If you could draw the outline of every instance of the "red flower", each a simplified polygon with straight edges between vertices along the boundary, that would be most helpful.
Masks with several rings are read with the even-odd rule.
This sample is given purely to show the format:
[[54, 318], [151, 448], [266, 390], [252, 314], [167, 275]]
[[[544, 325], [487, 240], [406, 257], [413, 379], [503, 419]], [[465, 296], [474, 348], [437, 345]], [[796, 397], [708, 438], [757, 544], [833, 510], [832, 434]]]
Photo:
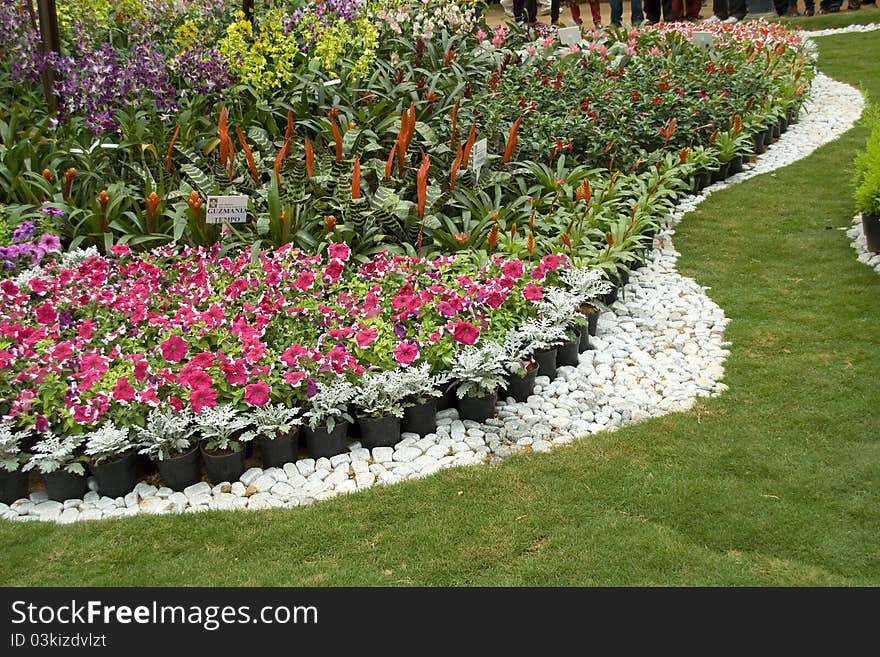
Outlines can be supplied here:
[[518, 260], [511, 260], [504, 263], [501, 268], [502, 274], [506, 277], [516, 279], [521, 278], [524, 270], [522, 261]]
[[455, 325], [453, 331], [454, 340], [462, 344], [471, 345], [475, 343], [478, 338], [480, 333], [480, 329], [473, 325], [460, 319]]
[[120, 377], [112, 391], [112, 395], [115, 400], [120, 401], [129, 402], [133, 400], [136, 392], [134, 388], [127, 377]]
[[299, 274], [293, 285], [302, 291], [307, 291], [313, 286], [315, 277], [314, 273], [310, 271], [304, 271]]
[[328, 263], [324, 271], [326, 277], [328, 277], [331, 282], [335, 282], [338, 280], [342, 273], [344, 266], [340, 261], [334, 259]]
[[395, 360], [402, 365], [410, 365], [419, 355], [419, 351], [417, 346], [410, 342], [402, 342], [395, 348], [394, 353]]
[[269, 402], [269, 394], [271, 390], [267, 383], [263, 382], [259, 382], [257, 383], [246, 386], [244, 398], [247, 403], [252, 406], [263, 406]]
[[161, 344], [161, 352], [164, 359], [170, 362], [180, 362], [185, 358], [188, 352], [188, 346], [185, 340], [179, 336], [172, 335]]
[[171, 395], [168, 399], [168, 403], [174, 410], [179, 411], [183, 410], [184, 406], [185, 406], [183, 402], [177, 396]]
[[363, 328], [357, 332], [355, 340], [359, 348], [365, 348], [378, 338], [378, 329], [374, 328]]
[[36, 309], [37, 320], [39, 324], [52, 324], [56, 322], [57, 318], [57, 314], [51, 303], [44, 303]]
[[295, 372], [285, 372], [284, 377], [285, 383], [293, 387], [297, 387], [302, 381], [305, 377], [305, 371], [297, 371]]
[[189, 395], [189, 401], [192, 408], [195, 413], [199, 413], [205, 408], [212, 408], [216, 406], [217, 391], [212, 388], [207, 387], [203, 387], [192, 390]]
[[522, 292], [524, 298], [530, 301], [537, 301], [543, 298], [543, 287], [530, 283]]
[[336, 259], [345, 262], [350, 258], [351, 250], [346, 243], [330, 243], [328, 250], [329, 258]]

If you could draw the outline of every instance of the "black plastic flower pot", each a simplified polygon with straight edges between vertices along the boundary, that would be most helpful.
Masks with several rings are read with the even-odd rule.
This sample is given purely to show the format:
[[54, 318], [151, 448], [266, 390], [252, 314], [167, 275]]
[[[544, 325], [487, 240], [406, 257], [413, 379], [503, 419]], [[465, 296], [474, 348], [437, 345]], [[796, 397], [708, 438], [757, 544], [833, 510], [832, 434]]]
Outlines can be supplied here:
[[715, 183], [725, 180], [728, 176], [729, 167], [729, 163], [725, 163], [720, 165], [718, 169], [714, 170], [712, 173], [712, 182]]
[[258, 438], [264, 468], [275, 467], [280, 467], [287, 463], [297, 461], [299, 442], [299, 431], [298, 427], [293, 427], [291, 431], [286, 434], [273, 436], [274, 437], [262, 436]]
[[596, 336], [597, 334], [598, 317], [600, 313], [599, 309], [591, 304], [582, 304], [580, 308], [580, 312], [585, 315], [586, 315], [588, 323], [587, 328], [587, 332], [589, 336]]
[[705, 171], [700, 174], [700, 189], [703, 189], [709, 186], [712, 182], [712, 175], [710, 171]]
[[779, 139], [781, 135], [779, 126], [778, 122], [770, 126], [771, 139], [775, 141]]
[[791, 125], [797, 122], [797, 115], [793, 107], [788, 107], [786, 114], [786, 118], [789, 125]]
[[614, 303], [618, 298], [619, 294], [619, 287], [613, 280], [612, 282], [613, 287], [610, 292], [604, 295], [603, 300], [606, 305], [610, 305]]
[[205, 466], [207, 477], [212, 483], [217, 484], [223, 482], [235, 482], [241, 477], [245, 470], [245, 452], [243, 448], [231, 453], [212, 453], [205, 450], [203, 446], [199, 446]]
[[529, 396], [533, 395], [535, 382], [538, 372], [538, 364], [533, 364], [526, 372], [523, 376], [516, 374], [509, 375], [508, 380], [508, 384], [505, 395], [511, 397], [518, 402], [526, 402]]
[[377, 447], [392, 447], [398, 443], [401, 439], [401, 419], [392, 415], [377, 418], [362, 416], [358, 416], [358, 422], [361, 428], [361, 442], [363, 447], [370, 449]]
[[58, 471], [42, 475], [45, 486], [50, 499], [62, 502], [69, 499], [82, 499], [85, 494], [88, 490], [87, 479], [85, 475], [72, 474], [64, 470], [56, 470]]
[[692, 177], [691, 194], [696, 195], [700, 192], [701, 188], [701, 178], [698, 174], [693, 176]]
[[[361, 440], [361, 428], [358, 422], [354, 422], [347, 427], [347, 436], [354, 440]], [[350, 403], [347, 407], [347, 412], [350, 417], [355, 418], [358, 410], [354, 403]]]
[[557, 367], [566, 366], [577, 366], [579, 363], [578, 357], [580, 340], [580, 332], [578, 328], [577, 335], [572, 340], [561, 343], [557, 347], [557, 354], [556, 361]]
[[734, 175], [743, 171], [743, 156], [737, 156], [731, 160], [729, 164], [730, 166], [729, 171], [730, 175]]
[[4, 469], [0, 469], [0, 502], [4, 503], [8, 505], [20, 499], [28, 497], [28, 473], [17, 470], [10, 473]]
[[591, 350], [594, 348], [590, 340], [590, 335], [588, 327], [582, 327], [579, 340], [578, 349], [579, 353], [582, 353], [586, 351]]
[[90, 468], [97, 481], [99, 494], [113, 498], [124, 496], [133, 490], [137, 482], [135, 466], [136, 462], [136, 452], [130, 451], [115, 461], [98, 464], [91, 464]]
[[880, 253], [880, 215], [862, 214], [862, 223], [863, 229], [867, 243], [868, 250], [875, 253]]
[[548, 376], [551, 381], [556, 377], [557, 350], [555, 347], [550, 349], [541, 351], [537, 351], [532, 355], [538, 366], [537, 376]]
[[309, 454], [311, 458], [331, 457], [346, 451], [346, 439], [348, 428], [348, 421], [337, 421], [332, 432], [328, 432], [326, 426], [322, 426], [312, 430], [309, 426], [303, 426], [302, 430], [306, 438], [306, 442]]
[[497, 390], [493, 393], [479, 397], [468, 395], [458, 400], [458, 405], [459, 415], [462, 420], [470, 420], [478, 422], [482, 422], [494, 416], [497, 399]]
[[761, 155], [764, 151], [765, 136], [763, 132], [759, 132], [754, 135], [753, 141], [754, 147], [754, 151], [753, 151], [755, 155]]
[[772, 129], [768, 127], [764, 132], [764, 141], [765, 151], [770, 146], [773, 141], [773, 133]]
[[786, 133], [788, 129], [788, 121], [786, 117], [780, 117], [778, 123], [778, 128], [780, 135]]
[[440, 411], [456, 407], [456, 397], [454, 389], [454, 385], [450, 385], [444, 390], [444, 394], [437, 399], [437, 411]]
[[199, 450], [194, 446], [190, 451], [177, 456], [155, 461], [159, 473], [165, 485], [171, 489], [179, 491], [201, 481], [200, 471]]
[[436, 419], [437, 405], [437, 398], [431, 398], [423, 403], [408, 407], [404, 411], [404, 415], [401, 424], [401, 432], [413, 433], [423, 436], [434, 433], [437, 427]]

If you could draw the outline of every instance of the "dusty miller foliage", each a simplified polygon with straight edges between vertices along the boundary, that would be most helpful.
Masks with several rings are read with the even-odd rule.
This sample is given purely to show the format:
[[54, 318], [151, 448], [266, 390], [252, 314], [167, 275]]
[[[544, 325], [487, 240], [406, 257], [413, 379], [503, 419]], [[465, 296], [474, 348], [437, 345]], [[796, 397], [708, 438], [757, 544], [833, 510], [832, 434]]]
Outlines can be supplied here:
[[155, 460], [161, 461], [189, 450], [193, 444], [191, 436], [195, 429], [193, 422], [193, 415], [188, 409], [180, 412], [169, 409], [164, 411], [154, 408], [148, 415], [144, 427], [134, 426], [139, 438], [137, 442], [140, 454], [144, 454]]
[[36, 443], [32, 457], [22, 468], [26, 472], [36, 467], [41, 473], [50, 474], [61, 469], [71, 474], [84, 475], [83, 457], [75, 453], [85, 440], [83, 435], [68, 436], [63, 439], [52, 433], [46, 433], [44, 438]]
[[404, 412], [404, 400], [411, 394], [411, 390], [407, 384], [406, 378], [401, 370], [393, 370], [367, 373], [362, 376], [356, 387], [355, 394], [352, 401], [359, 408], [362, 415], [375, 418], [386, 416], [402, 417]]
[[482, 345], [469, 345], [460, 350], [453, 361], [450, 373], [450, 378], [458, 383], [455, 394], [460, 398], [467, 396], [481, 397], [491, 394], [504, 380], [504, 372], [505, 352], [503, 347], [495, 342], [487, 342]]
[[207, 408], [195, 416], [194, 422], [196, 427], [205, 441], [205, 449], [211, 451], [237, 451], [240, 447], [240, 443], [245, 440], [243, 435], [236, 438], [236, 434], [247, 428], [249, 421], [247, 417], [239, 414], [237, 410], [230, 403], [212, 408]]
[[273, 439], [278, 436], [290, 433], [294, 427], [301, 424], [301, 420], [298, 416], [300, 409], [288, 408], [281, 404], [268, 404], [264, 406], [255, 408], [248, 413], [248, 421], [254, 427], [242, 435], [242, 440], [249, 441], [261, 436]]
[[308, 421], [308, 425], [313, 431], [320, 426], [326, 425], [327, 431], [332, 432], [337, 422], [341, 419], [351, 421], [351, 417], [346, 412], [347, 405], [352, 399], [355, 393], [354, 386], [343, 379], [334, 379], [328, 384], [318, 384], [316, 394], [309, 400], [310, 406], [304, 414]]
[[436, 374], [431, 374], [430, 367], [426, 362], [418, 365], [412, 365], [398, 370], [397, 375], [401, 378], [401, 382], [408, 390], [407, 399], [411, 404], [425, 402], [430, 398], [442, 396], [442, 387], [450, 380], [447, 371]]
[[111, 421], [100, 428], [86, 435], [86, 441], [85, 454], [91, 457], [95, 464], [101, 464], [115, 459], [132, 449], [133, 445], [129, 437], [129, 430], [116, 427]]
[[14, 472], [21, 466], [22, 457], [20, 443], [22, 435], [17, 433], [13, 433], [12, 427], [3, 422], [0, 426], [0, 468], [9, 472]]
[[600, 269], [577, 268], [571, 268], [561, 271], [561, 279], [567, 287], [578, 299], [580, 303], [590, 302], [611, 291], [611, 285], [604, 277], [603, 273]]

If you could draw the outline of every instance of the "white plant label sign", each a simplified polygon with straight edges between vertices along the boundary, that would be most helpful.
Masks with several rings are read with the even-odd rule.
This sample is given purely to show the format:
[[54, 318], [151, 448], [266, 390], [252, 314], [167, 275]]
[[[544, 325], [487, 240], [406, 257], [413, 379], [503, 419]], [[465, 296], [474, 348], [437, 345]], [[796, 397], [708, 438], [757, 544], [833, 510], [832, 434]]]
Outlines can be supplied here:
[[207, 196], [206, 224], [233, 223], [245, 223], [247, 219], [247, 211], [248, 197], [244, 195], [231, 195], [227, 196]]
[[478, 180], [480, 171], [487, 159], [487, 139], [484, 138], [474, 143], [473, 150], [473, 158], [471, 168]]
[[561, 28], [558, 30], [558, 34], [561, 44], [568, 46], [572, 46], [578, 44], [582, 37], [580, 27], [574, 26], [572, 27]]
[[712, 33], [707, 31], [696, 31], [692, 33], [690, 41], [695, 46], [708, 49], [713, 47], [714, 43], [714, 37]]

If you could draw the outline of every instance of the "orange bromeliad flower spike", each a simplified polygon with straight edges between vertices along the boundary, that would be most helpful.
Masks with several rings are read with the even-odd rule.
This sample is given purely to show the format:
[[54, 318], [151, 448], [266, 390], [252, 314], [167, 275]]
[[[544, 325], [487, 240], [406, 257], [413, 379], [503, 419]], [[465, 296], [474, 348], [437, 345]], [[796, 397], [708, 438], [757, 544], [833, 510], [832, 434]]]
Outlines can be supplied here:
[[308, 135], [306, 135], [305, 140], [305, 162], [307, 175], [310, 179], [313, 175], [314, 153], [312, 145]]
[[463, 149], [460, 143], [458, 149], [457, 155], [453, 163], [450, 175], [450, 189], [454, 189], [458, 171], [462, 161], [463, 155]]
[[171, 170], [172, 162], [172, 153], [174, 145], [178, 137], [180, 130], [180, 125], [178, 124], [174, 132], [171, 140], [168, 147], [166, 158], [166, 163], [165, 170], [166, 174], [170, 174]]
[[457, 100], [452, 110], [451, 117], [451, 127], [450, 150], [454, 151], [457, 141], [457, 115], [459, 108], [460, 100]]
[[285, 133], [285, 139], [291, 139], [293, 134], [294, 128], [294, 120], [292, 110], [288, 110], [287, 117], [287, 123]]
[[463, 157], [461, 167], [467, 170], [469, 161], [470, 154], [474, 144], [475, 140], [475, 125], [472, 125], [470, 129], [468, 139], [465, 145]]
[[251, 150], [247, 144], [242, 130], [240, 126], [236, 126], [236, 133], [245, 155], [246, 160], [250, 171], [256, 183], [260, 183], [260, 178]]
[[419, 217], [423, 219], [426, 203], [426, 197], [427, 177], [430, 164], [430, 158], [422, 152], [422, 162], [417, 173], [417, 204]]
[[352, 184], [351, 199], [358, 199], [361, 197], [360, 188], [361, 168], [359, 156], [355, 156], [352, 178]]
[[499, 225], [496, 221], [493, 225], [489, 232], [487, 239], [488, 244], [490, 253], [493, 252], [499, 240]]
[[503, 163], [509, 162], [515, 148], [517, 141], [517, 134], [522, 120], [522, 116], [519, 116], [514, 122], [510, 130], [503, 158]]
[[396, 142], [392, 147], [386, 162], [385, 171], [385, 179], [389, 179], [391, 174], [391, 170], [392, 170], [396, 152], [398, 147]]
[[223, 166], [227, 165], [228, 145], [228, 137], [227, 114], [225, 106], [221, 108], [218, 122], [219, 148], [219, 153], [220, 161]]

